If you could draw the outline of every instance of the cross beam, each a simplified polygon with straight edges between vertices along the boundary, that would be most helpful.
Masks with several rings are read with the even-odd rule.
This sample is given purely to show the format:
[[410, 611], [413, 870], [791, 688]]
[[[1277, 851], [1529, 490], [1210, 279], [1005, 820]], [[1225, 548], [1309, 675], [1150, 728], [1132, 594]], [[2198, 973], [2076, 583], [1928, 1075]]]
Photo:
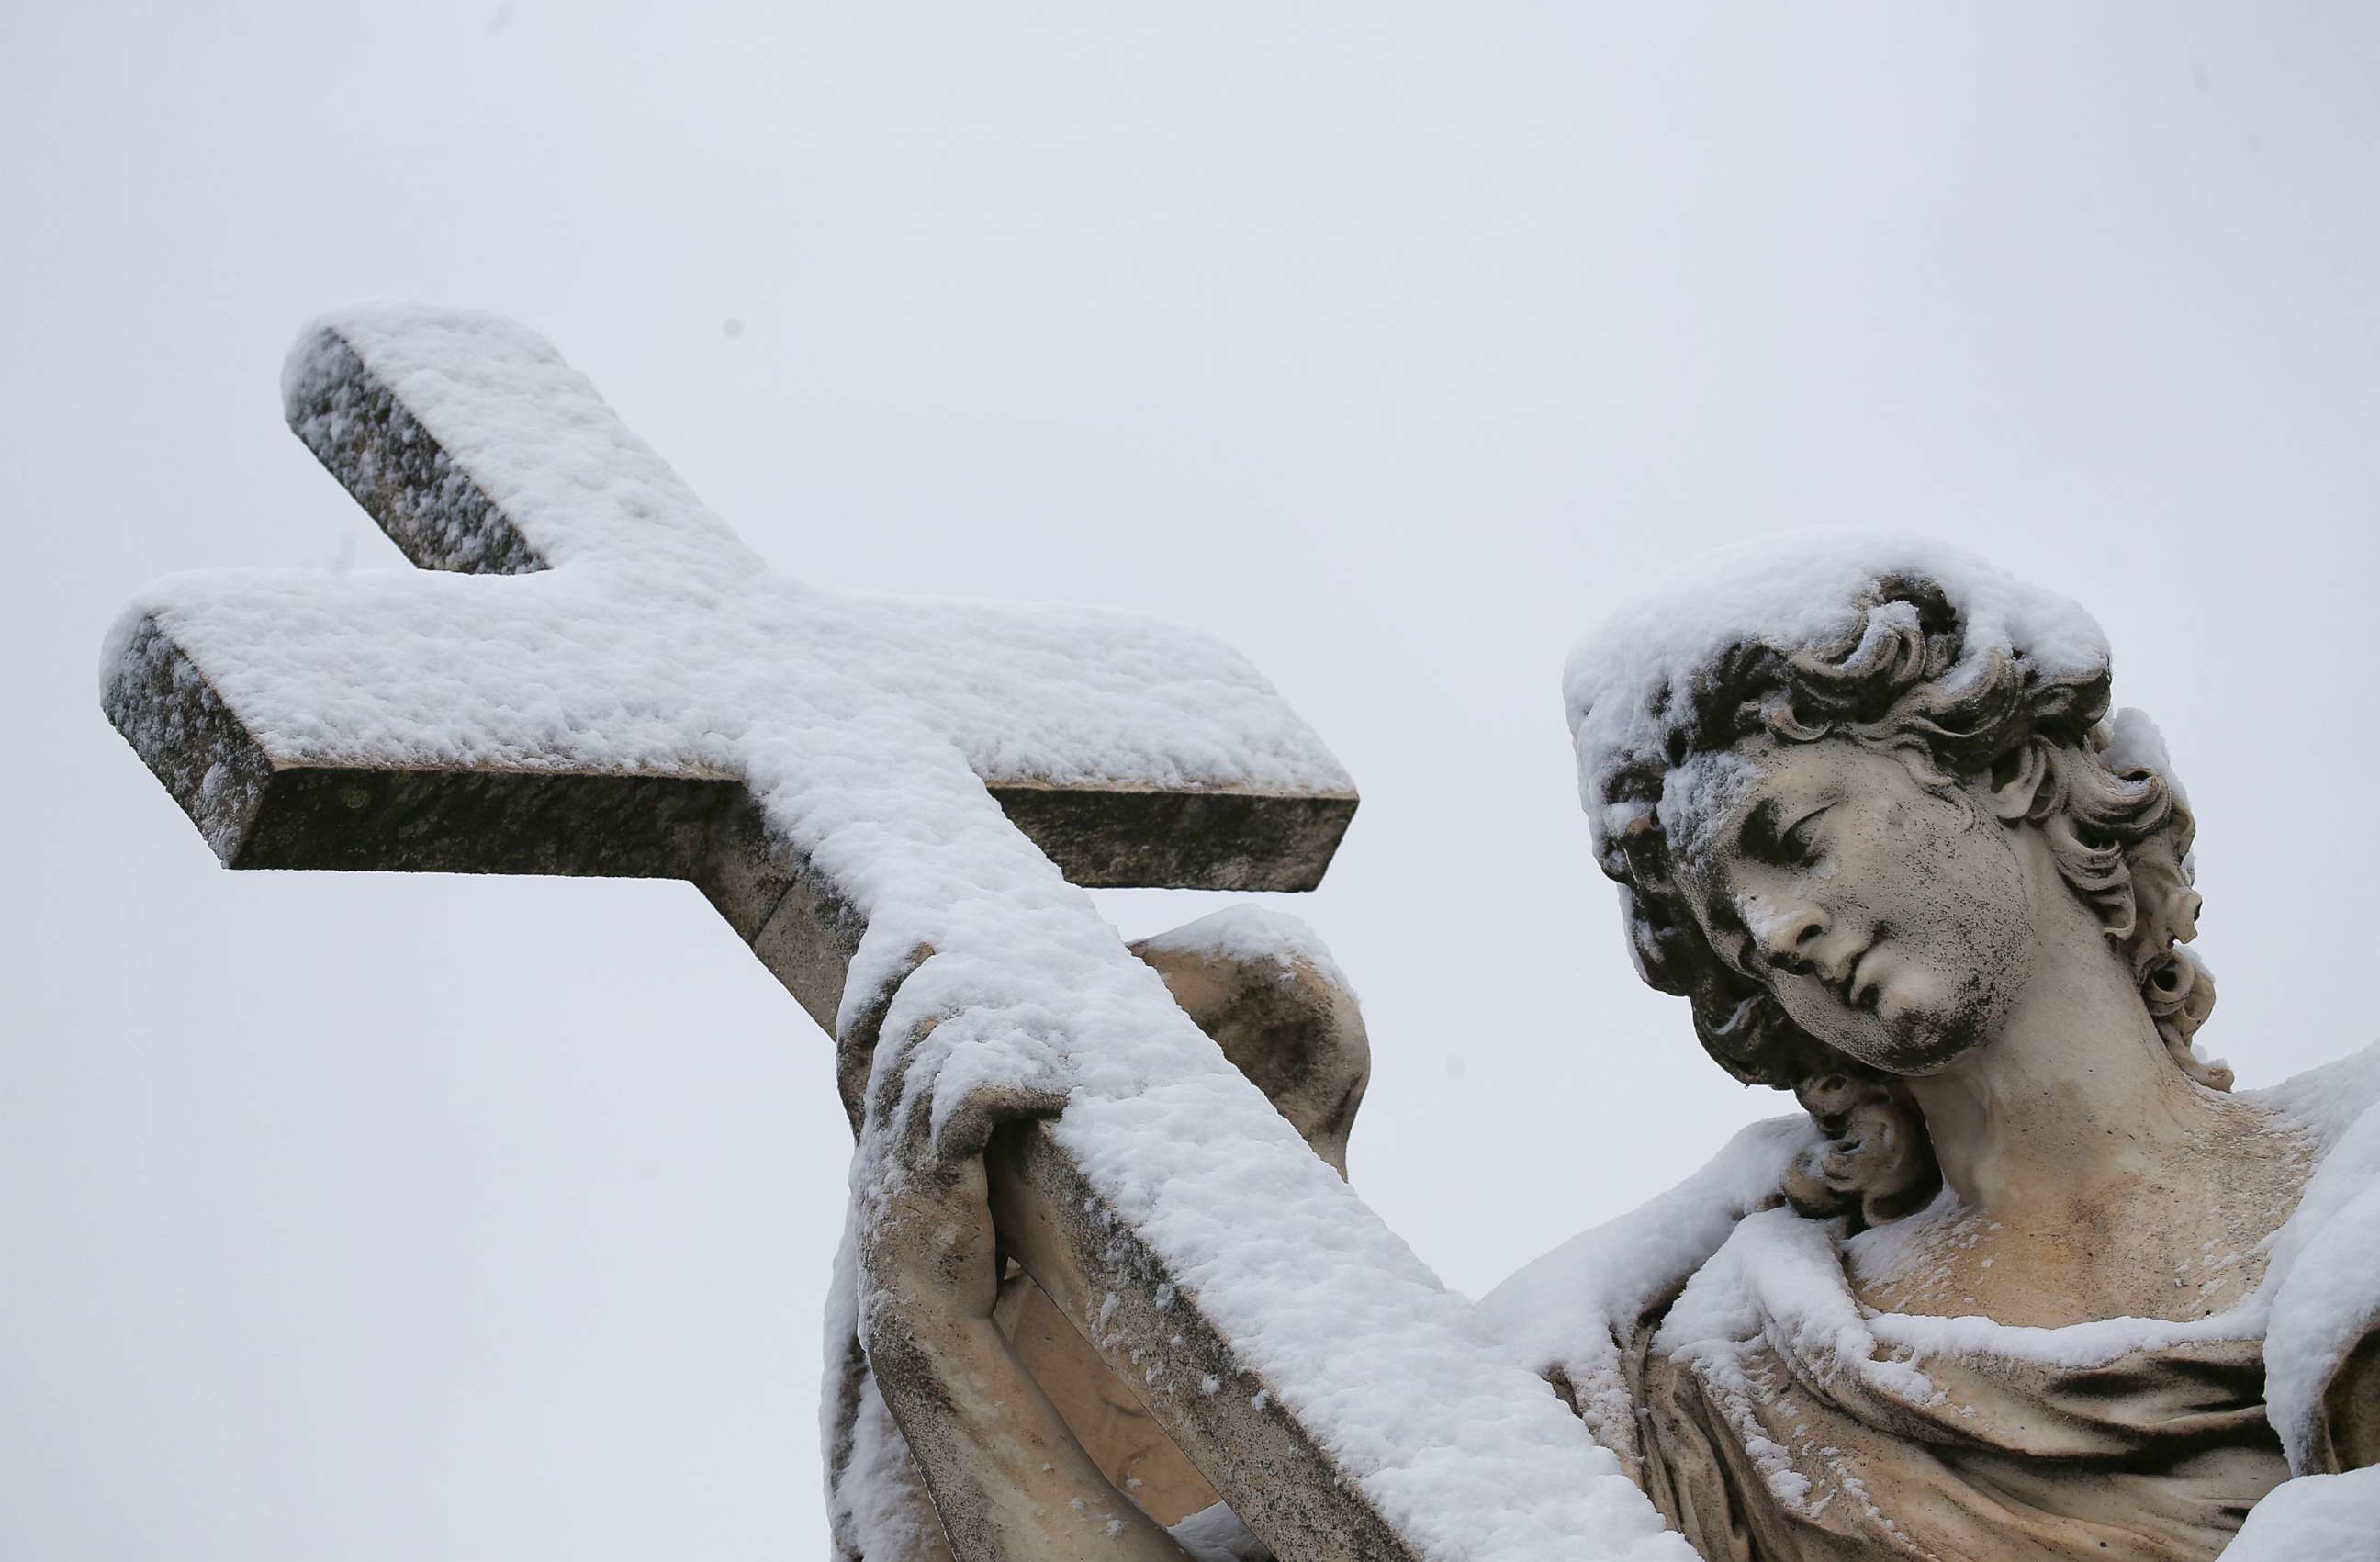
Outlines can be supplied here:
[[[686, 877], [821, 1025], [845, 1042], [872, 1025], [908, 951], [930, 946], [949, 998], [1061, 1038], [1082, 1079], [1060, 1118], [1002, 1141], [1001, 1201], [1036, 1277], [1146, 1397], [1188, 1456], [1284, 1561], [1590, 1553], [1577, 1495], [1603, 1483], [1584, 1434], [1535, 1379], [1489, 1355], [1463, 1309], [1229, 1067], [1116, 941], [1076, 885], [1298, 890], [1318, 882], [1357, 803], [1344, 771], [1249, 665], [1208, 638], [1113, 614], [824, 592], [773, 575], [537, 336], [501, 318], [397, 307], [352, 311], [310, 326], [291, 353], [283, 385], [290, 426], [422, 572], [375, 576], [220, 572], [168, 580], [127, 612], [105, 651], [103, 708], [228, 866]], [[1430, 1509], [1433, 1490], [1469, 1494], [1493, 1484], [1542, 1495], [1473, 1521]]]

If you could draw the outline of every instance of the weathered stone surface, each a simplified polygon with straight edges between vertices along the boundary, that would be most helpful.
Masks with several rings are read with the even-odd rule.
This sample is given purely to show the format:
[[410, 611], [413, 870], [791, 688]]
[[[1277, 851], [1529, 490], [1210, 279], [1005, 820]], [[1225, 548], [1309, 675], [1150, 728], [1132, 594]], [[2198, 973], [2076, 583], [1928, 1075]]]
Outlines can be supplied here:
[[1237, 891], [1312, 889], [1318, 885], [1357, 807], [1354, 795], [1264, 793], [1229, 790], [1093, 789], [1003, 784], [990, 787], [1010, 819], [1076, 883], [1090, 887], [1175, 887]]
[[481, 574], [520, 575], [549, 567], [527, 536], [430, 433], [352, 344], [332, 328], [324, 328], [322, 349], [308, 357], [306, 372], [283, 387], [288, 425], [418, 567]]

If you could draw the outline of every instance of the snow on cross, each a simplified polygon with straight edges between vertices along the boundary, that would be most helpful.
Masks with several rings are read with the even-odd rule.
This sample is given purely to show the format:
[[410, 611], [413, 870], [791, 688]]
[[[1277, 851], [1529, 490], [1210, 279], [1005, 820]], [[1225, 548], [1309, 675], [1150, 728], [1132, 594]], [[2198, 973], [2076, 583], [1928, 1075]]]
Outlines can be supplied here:
[[419, 567], [374, 576], [237, 570], [170, 578], [127, 610], [103, 658], [105, 711], [228, 866], [688, 877], [820, 1024], [846, 1042], [868, 1031], [914, 950], [936, 951], [900, 988], [900, 1002], [963, 1017], [936, 1033], [975, 1037], [970, 1074], [1062, 1064], [1073, 1087], [1065, 1112], [1005, 1146], [1005, 1197], [1054, 1232], [1042, 1279], [1239, 1513], [1283, 1558], [1672, 1556], [1651, 1509], [1539, 1381], [1491, 1351], [1470, 1314], [1222, 1059], [1099, 917], [1077, 885], [1292, 889], [1317, 883], [1356, 804], [1344, 770], [1251, 666], [1212, 640], [1117, 614], [832, 592], [773, 576], [540, 336], [500, 317], [386, 306], [330, 316], [300, 336], [283, 379], [290, 425]]

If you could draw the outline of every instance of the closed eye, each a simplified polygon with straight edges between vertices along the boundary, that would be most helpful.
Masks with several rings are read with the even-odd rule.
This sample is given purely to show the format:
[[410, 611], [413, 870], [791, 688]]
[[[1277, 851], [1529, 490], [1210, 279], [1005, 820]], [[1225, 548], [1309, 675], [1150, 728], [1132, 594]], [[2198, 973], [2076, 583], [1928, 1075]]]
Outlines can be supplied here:
[[1780, 843], [1786, 860], [1791, 862], [1806, 863], [1815, 860], [1818, 854], [1816, 824], [1818, 821], [1835, 806], [1830, 803], [1820, 807], [1804, 815], [1782, 834]]

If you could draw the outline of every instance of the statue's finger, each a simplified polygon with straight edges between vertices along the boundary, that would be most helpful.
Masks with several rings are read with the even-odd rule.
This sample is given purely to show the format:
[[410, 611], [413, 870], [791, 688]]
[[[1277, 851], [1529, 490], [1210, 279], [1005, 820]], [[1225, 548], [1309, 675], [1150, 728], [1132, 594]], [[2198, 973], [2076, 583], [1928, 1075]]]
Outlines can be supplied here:
[[990, 1081], [970, 1087], [951, 1103], [938, 1104], [932, 1115], [930, 1140], [934, 1158], [945, 1165], [979, 1158], [994, 1131], [1014, 1123], [1054, 1117], [1064, 1109], [1068, 1092], [1053, 1080]]
[[[892, 978], [883, 982], [849, 1018], [836, 1035], [836, 1080], [838, 1093], [856, 1138], [866, 1121], [869, 1086], [882, 1029], [897, 995], [912, 975], [937, 954], [932, 945], [920, 943], [899, 964]], [[897, 1071], [905, 1075], [912, 1045], [905, 1045]], [[913, 1043], [930, 1031], [930, 1024], [905, 1041]], [[894, 1093], [884, 1099], [897, 1101], [898, 1080], [894, 1080]]]

